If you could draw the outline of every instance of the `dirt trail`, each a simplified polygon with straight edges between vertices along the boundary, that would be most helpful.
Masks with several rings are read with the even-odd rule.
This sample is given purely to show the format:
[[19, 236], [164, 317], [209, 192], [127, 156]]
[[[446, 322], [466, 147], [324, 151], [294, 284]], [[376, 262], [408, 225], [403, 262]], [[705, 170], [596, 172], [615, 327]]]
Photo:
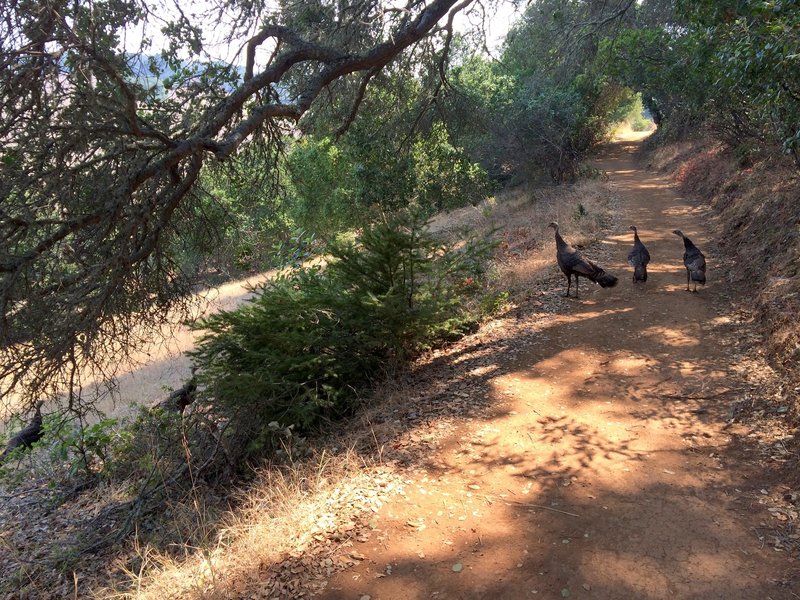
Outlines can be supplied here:
[[[171, 324], [163, 327], [163, 337], [157, 342], [133, 354], [131, 363], [121, 366], [112, 387], [114, 393], [108, 393], [105, 382], [97, 382], [90, 377], [84, 378], [83, 387], [89, 399], [94, 391], [99, 394], [92, 405], [105, 416], [120, 417], [135, 414], [139, 406], [151, 406], [165, 399], [169, 391], [181, 387], [191, 377], [191, 361], [185, 353], [195, 348], [197, 333], [183, 324]], [[197, 315], [209, 315], [221, 310], [232, 310], [243, 303], [252, 296], [250, 289], [272, 276], [274, 272], [264, 272], [239, 280], [234, 280], [215, 288], [210, 288], [198, 293], [197, 300], [199, 309]], [[0, 404], [0, 432], [4, 432], [10, 415], [18, 410], [19, 396], [13, 395]]]
[[[681, 228], [708, 255], [708, 240], [697, 211], [660, 176], [637, 170], [632, 157], [634, 142], [611, 145], [603, 163], [622, 198], [615, 229], [602, 244], [585, 252], [621, 278], [618, 287], [606, 290], [581, 282], [581, 300], [564, 300], [562, 312], [540, 319], [531, 330], [490, 349], [495, 363], [479, 381], [489, 409], [453, 427], [446, 436], [430, 444], [430, 454], [410, 467], [404, 494], [381, 508], [375, 535], [353, 549], [365, 557], [355, 566], [333, 576], [321, 598], [326, 600], [453, 599], [591, 598], [622, 599], [701, 598], [705, 599], [800, 598], [800, 587], [787, 581], [797, 569], [790, 558], [759, 542], [759, 522], [766, 520], [755, 459], [726, 424], [726, 414], [745, 386], [734, 366], [725, 314], [731, 307], [728, 284], [717, 279], [711, 259], [708, 285], [697, 294], [686, 293], [681, 242], [670, 230]], [[648, 284], [633, 287], [625, 257], [632, 243], [631, 224], [636, 224], [653, 257]]]

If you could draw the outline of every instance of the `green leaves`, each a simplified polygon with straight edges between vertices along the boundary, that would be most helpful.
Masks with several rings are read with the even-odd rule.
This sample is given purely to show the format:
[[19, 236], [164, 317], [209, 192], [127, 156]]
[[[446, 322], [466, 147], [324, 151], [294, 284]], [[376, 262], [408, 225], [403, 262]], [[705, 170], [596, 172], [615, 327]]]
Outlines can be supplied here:
[[772, 2], [750, 1], [739, 3], [734, 17], [710, 20], [708, 29], [720, 70], [720, 80], [750, 113], [765, 135], [775, 134], [786, 153], [793, 154], [798, 161], [797, 131], [800, 127], [800, 87], [797, 83], [797, 74], [800, 69], [800, 17], [796, 2]]
[[467, 159], [464, 150], [453, 145], [444, 124], [436, 123], [429, 132], [419, 134], [408, 153], [396, 150], [395, 141], [380, 133], [375, 140], [362, 137], [359, 128], [336, 143], [330, 138], [306, 139], [296, 143], [287, 158], [292, 190], [286, 208], [296, 223], [323, 236], [332, 237], [346, 229], [359, 226], [368, 220], [369, 215], [377, 216], [381, 210], [396, 210], [413, 202], [429, 214], [438, 210], [454, 208], [482, 200], [489, 190], [488, 177], [481, 167]]
[[796, 75], [800, 67], [800, 12], [793, 0], [687, 1], [677, 3], [678, 26], [670, 19], [649, 23], [649, 27], [633, 27], [603, 43], [610, 61], [610, 72], [642, 93], [645, 103], [657, 119], [674, 129], [682, 124], [689, 126], [705, 121], [730, 145], [735, 147], [749, 140], [773, 140], [800, 165], [797, 133], [800, 128], [800, 90]]
[[[417, 213], [405, 212], [366, 227], [356, 241], [330, 244], [325, 267], [299, 267], [276, 277], [264, 285], [250, 302], [236, 311], [218, 313], [197, 325], [205, 331], [193, 356], [199, 368], [206, 391], [216, 409], [232, 420], [234, 434], [247, 441], [259, 437], [268, 423], [295, 424], [304, 429], [349, 411], [363, 390], [390, 365], [402, 364], [426, 346], [459, 333], [471, 322], [470, 313], [463, 308], [463, 298], [480, 290], [474, 282], [480, 279], [491, 244], [471, 239], [457, 250], [440, 243], [424, 230], [425, 220]], [[458, 283], [470, 278], [470, 290]]]
[[476, 204], [485, 198], [489, 190], [489, 184], [487, 174], [480, 166], [469, 161], [461, 148], [451, 145], [445, 125], [438, 123], [433, 126], [429, 135], [423, 137], [415, 143], [412, 154], [415, 167], [415, 187], [420, 205], [437, 211], [448, 210], [468, 204]]
[[577, 165], [588, 150], [606, 136], [630, 93], [607, 76], [598, 60], [598, 38], [608, 30], [615, 31], [626, 10], [624, 3], [559, 2], [555, 0], [544, 0], [530, 5], [523, 16], [508, 34], [500, 62], [491, 63], [477, 56], [467, 57], [454, 70], [452, 83], [457, 92], [449, 102], [451, 128], [456, 134], [457, 143], [465, 146], [469, 154], [480, 158], [483, 166], [498, 178], [508, 177], [509, 173], [536, 178], [545, 172], [557, 182], [573, 180], [577, 175]]

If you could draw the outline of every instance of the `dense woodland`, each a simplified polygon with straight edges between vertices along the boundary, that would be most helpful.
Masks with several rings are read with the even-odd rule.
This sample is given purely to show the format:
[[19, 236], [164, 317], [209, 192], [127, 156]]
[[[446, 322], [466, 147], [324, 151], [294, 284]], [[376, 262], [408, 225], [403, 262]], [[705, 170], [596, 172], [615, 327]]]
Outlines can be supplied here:
[[[0, 389], [14, 431], [29, 422], [43, 400], [43, 441], [63, 481], [131, 480], [135, 496], [120, 507], [145, 513], [166, 489], [202, 475], [212, 484], [246, 476], [249, 463], [269, 457], [288, 436], [304, 435], [356, 411], [372, 384], [428, 350], [473, 330], [509, 297], [491, 285], [492, 240], [467, 234], [449, 242], [432, 235], [424, 225], [434, 213], [471, 205], [522, 182], [561, 187], [601, 175], [583, 162], [621, 120], [645, 129], [650, 116], [658, 127], [650, 146], [702, 136], [718, 140], [745, 168], [760, 160], [800, 165], [800, 7], [796, 1], [540, 0], [517, 4], [518, 18], [498, 50], [488, 50], [483, 29], [496, 7], [494, 2], [439, 0], [393, 4], [377, 0], [277, 2], [214, 0], [188, 11], [161, 11], [150, 0], [48, 1], [2, 3], [0, 18]], [[158, 340], [165, 324], [187, 320], [197, 308], [192, 292], [236, 276], [270, 269], [280, 270], [245, 307], [192, 322], [203, 337], [191, 357], [196, 370], [183, 392], [192, 394], [178, 410], [170, 406], [121, 421], [97, 414], [89, 379], [112, 383], [133, 353]], [[145, 24], [161, 35], [130, 45]], [[135, 527], [135, 517], [120, 519], [125, 532]], [[236, 56], [220, 59], [220, 43]], [[215, 22], [215, 44], [204, 24]], [[93, 550], [113, 538], [92, 540]], [[772, 274], [797, 279], [795, 271]]]

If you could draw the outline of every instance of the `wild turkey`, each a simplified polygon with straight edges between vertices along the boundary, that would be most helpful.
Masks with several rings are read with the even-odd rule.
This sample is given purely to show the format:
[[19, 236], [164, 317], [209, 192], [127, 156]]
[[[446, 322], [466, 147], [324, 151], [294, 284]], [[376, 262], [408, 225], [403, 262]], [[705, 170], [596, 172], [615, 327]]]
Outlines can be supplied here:
[[694, 287], [693, 292], [697, 293], [697, 283], [705, 285], [706, 279], [706, 265], [705, 258], [701, 251], [693, 244], [691, 240], [687, 237], [679, 230], [673, 230], [673, 233], [681, 237], [684, 243], [684, 250], [683, 261], [687, 271], [687, 291], [689, 291], [689, 284], [690, 280], [694, 282]]
[[634, 244], [627, 257], [628, 263], [634, 268], [633, 279], [634, 284], [639, 281], [643, 282], [647, 282], [647, 265], [650, 260], [650, 255], [647, 249], [638, 236], [638, 232], [637, 227], [632, 225], [630, 229], [634, 231]]
[[192, 375], [188, 381], [181, 387], [170, 393], [168, 397], [156, 405], [164, 410], [183, 413], [187, 406], [194, 402], [197, 389], [197, 385], [195, 375], [196, 369], [194, 366], [191, 370]]
[[43, 434], [41, 409], [42, 403], [37, 404], [35, 414], [29, 425], [10, 438], [4, 450], [0, 456], [0, 463], [13, 451], [18, 448], [23, 447], [29, 449], [42, 438]]
[[559, 224], [552, 221], [548, 226], [554, 228], [557, 253], [557, 262], [568, 281], [568, 286], [565, 297], [569, 297], [569, 293], [571, 286], [571, 276], [575, 274], [576, 288], [576, 298], [579, 297], [578, 286], [578, 276], [585, 277], [605, 288], [615, 286], [618, 281], [617, 277], [607, 273], [601, 268], [582, 256], [577, 250], [564, 241], [559, 232]]

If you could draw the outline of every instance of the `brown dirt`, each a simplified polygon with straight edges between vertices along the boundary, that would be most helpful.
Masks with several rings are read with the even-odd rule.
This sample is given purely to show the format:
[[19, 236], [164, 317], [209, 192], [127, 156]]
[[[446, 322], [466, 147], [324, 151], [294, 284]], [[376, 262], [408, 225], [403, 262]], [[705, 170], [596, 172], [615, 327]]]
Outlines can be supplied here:
[[[191, 375], [191, 362], [185, 353], [195, 348], [197, 332], [182, 323], [180, 318], [175, 317], [174, 321], [162, 327], [161, 333], [154, 342], [132, 353], [129, 360], [106, 366], [107, 372], [117, 374], [113, 382], [96, 380], [88, 373], [82, 373], [82, 387], [88, 401], [105, 417], [120, 417], [132, 415], [142, 406], [152, 406], [165, 399], [169, 392], [184, 385]], [[232, 310], [241, 305], [252, 296], [252, 289], [273, 275], [275, 271], [268, 271], [202, 291], [195, 296], [196, 309], [194, 313], [194, 319], [215, 313], [221, 310]], [[21, 410], [20, 394], [13, 393], [0, 398], [0, 433], [4, 432], [9, 418]], [[52, 409], [45, 405], [43, 412], [47, 415]], [[96, 415], [88, 415], [89, 420], [100, 418]], [[140, 336], [145, 339], [153, 334], [149, 333]]]
[[[114, 556], [83, 557], [73, 573], [60, 574], [35, 567], [53, 541], [56, 547], [111, 499], [109, 489], [94, 489], [53, 511], [44, 491], [39, 501], [14, 494], [0, 496], [0, 573], [19, 573], [29, 591], [8, 598], [82, 597], [299, 599], [322, 592], [322, 599], [509, 598], [755, 598], [790, 599], [800, 597], [798, 513], [800, 509], [797, 445], [788, 429], [779, 380], [764, 363], [766, 352], [751, 311], [752, 298], [729, 283], [737, 265], [715, 246], [705, 210], [680, 196], [664, 177], [638, 171], [633, 158], [636, 143], [612, 144], [600, 165], [610, 172], [612, 183], [587, 182], [553, 190], [516, 190], [495, 207], [467, 208], [436, 221], [439, 231], [502, 226], [500, 288], [517, 290], [512, 309], [474, 334], [429, 355], [350, 422], [333, 424], [331, 435], [315, 441], [319, 463], [265, 475], [222, 522], [173, 502], [164, 508], [176, 530], [197, 517], [209, 531], [210, 546], [175, 560], [135, 541]], [[552, 230], [544, 226], [555, 217], [569, 241], [589, 245], [585, 253], [621, 278], [619, 287], [605, 291], [582, 281], [580, 300], [562, 298], [564, 280], [555, 266]], [[119, 395], [126, 401], [164, 395], [163, 385], [178, 385], [189, 369], [180, 352], [193, 338], [185, 332], [151, 354], [153, 364], [124, 380]], [[686, 294], [681, 241], [669, 232], [677, 226], [692, 237], [710, 259], [709, 285], [698, 294]], [[633, 239], [628, 226], [636, 223], [654, 258], [647, 285], [634, 287], [624, 260]], [[245, 294], [233, 283], [219, 292], [216, 304], [234, 306]], [[17, 526], [21, 519], [37, 523], [35, 536]], [[137, 571], [119, 581], [119, 566]], [[576, 201], [588, 214], [577, 218]], [[295, 518], [281, 518], [283, 505]], [[608, 207], [618, 214], [609, 224]]]
[[[604, 599], [717, 598], [800, 598], [800, 578], [794, 556], [769, 536], [773, 525], [768, 507], [787, 490], [769, 479], [763, 447], [749, 439], [750, 431], [730, 418], [755, 391], [741, 349], [748, 344], [747, 331], [735, 323], [736, 292], [715, 271], [714, 252], [699, 209], [678, 194], [664, 177], [638, 170], [633, 159], [636, 143], [611, 145], [602, 163], [619, 193], [621, 213], [607, 239], [585, 252], [621, 278], [617, 288], [603, 289], [581, 282], [581, 300], [556, 300], [556, 311], [547, 311], [551, 297], [563, 291], [561, 284], [513, 315], [503, 335], [473, 337], [446, 358], [454, 376], [441, 380], [423, 400], [425, 415], [413, 409], [396, 417], [421, 423], [410, 432], [408, 453], [400, 440], [387, 443], [384, 460], [404, 468], [404, 486], [378, 510], [373, 532], [343, 551], [357, 564], [332, 576], [321, 600], [588, 598]], [[691, 237], [709, 258], [709, 284], [697, 294], [686, 293], [681, 240], [670, 232], [678, 227]], [[625, 257], [633, 239], [628, 226], [635, 223], [653, 258], [646, 285], [633, 286]], [[454, 418], [435, 418], [442, 400], [464, 409]], [[374, 433], [376, 444], [382, 443], [380, 422]]]

